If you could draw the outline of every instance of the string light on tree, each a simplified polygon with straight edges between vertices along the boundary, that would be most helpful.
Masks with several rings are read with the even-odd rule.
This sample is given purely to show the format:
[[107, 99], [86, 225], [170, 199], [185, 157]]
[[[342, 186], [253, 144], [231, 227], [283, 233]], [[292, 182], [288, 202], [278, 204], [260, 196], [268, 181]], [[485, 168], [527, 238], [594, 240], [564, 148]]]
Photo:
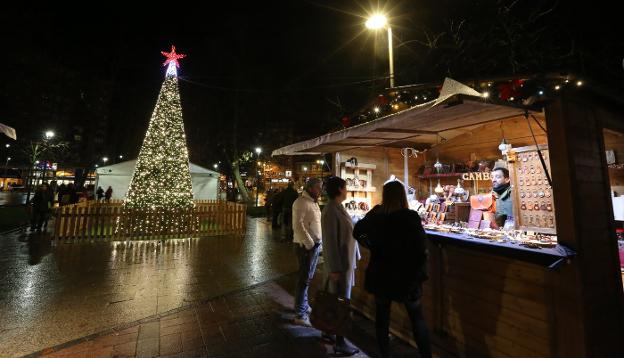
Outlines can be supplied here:
[[[177, 74], [178, 60], [187, 56], [175, 53], [175, 46], [171, 46], [171, 52], [161, 51], [166, 58], [164, 65], [168, 68], [139, 154], [128, 192], [123, 204], [124, 210], [140, 210], [150, 214], [136, 217], [130, 225], [122, 222], [121, 229], [127, 233], [131, 232], [150, 233], [158, 232], [169, 233], [187, 229], [189, 225], [193, 225], [192, 211], [194, 207], [192, 185], [189, 166], [189, 160], [183, 121]], [[172, 213], [179, 213], [179, 215], [169, 215]]]

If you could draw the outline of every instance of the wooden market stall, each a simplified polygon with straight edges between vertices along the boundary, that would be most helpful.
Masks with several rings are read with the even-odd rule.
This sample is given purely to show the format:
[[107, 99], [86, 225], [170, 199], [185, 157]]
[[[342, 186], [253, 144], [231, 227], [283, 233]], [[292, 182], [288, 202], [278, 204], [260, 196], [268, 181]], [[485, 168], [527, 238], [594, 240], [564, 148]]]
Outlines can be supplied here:
[[[605, 161], [602, 128], [620, 129], [621, 105], [581, 91], [565, 92], [542, 108], [527, 108], [493, 103], [471, 88], [447, 79], [437, 99], [360, 125], [278, 149], [272, 155], [294, 155], [304, 153], [334, 153], [334, 173], [347, 179], [350, 197], [345, 204], [350, 211], [363, 213], [380, 201], [382, 184], [392, 176], [408, 181], [418, 199], [424, 200], [434, 192], [433, 186], [460, 184], [472, 195], [491, 191], [488, 172], [494, 165], [504, 164], [511, 170], [515, 223], [518, 229], [557, 235], [558, 244], [553, 247], [533, 247], [516, 243], [477, 239], [450, 232], [428, 231], [429, 280], [425, 283], [423, 305], [434, 343], [452, 355], [478, 357], [565, 357], [624, 356], [624, 306], [613, 217], [609, 192], [609, 173]], [[369, 252], [363, 249], [363, 259], [359, 264], [352, 302], [353, 307], [374, 319], [374, 298], [362, 289]], [[402, 306], [393, 305], [392, 333], [411, 341], [411, 327]], [[442, 219], [457, 222], [469, 219], [457, 209], [455, 214]], [[503, 139], [511, 146], [504, 157], [499, 147]], [[544, 170], [537, 153], [537, 147], [547, 163]], [[546, 172], [552, 177], [552, 187], [548, 182]]]

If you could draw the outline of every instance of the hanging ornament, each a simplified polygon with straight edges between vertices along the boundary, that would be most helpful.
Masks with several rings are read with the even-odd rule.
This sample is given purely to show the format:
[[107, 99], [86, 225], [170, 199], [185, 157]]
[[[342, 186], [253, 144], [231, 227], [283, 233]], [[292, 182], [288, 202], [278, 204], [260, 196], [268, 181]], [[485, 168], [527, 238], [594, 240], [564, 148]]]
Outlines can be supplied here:
[[505, 138], [503, 138], [500, 144], [499, 143], [498, 149], [502, 152], [506, 151], [507, 149], [508, 144]]
[[442, 163], [440, 163], [439, 159], [436, 159], [436, 163], [434, 165], [435, 170], [436, 168], [437, 173], [441, 173], [440, 172], [443, 166]]
[[519, 98], [521, 93], [521, 89], [524, 84], [524, 80], [520, 79], [516, 79], [500, 85], [499, 88], [499, 95], [500, 99], [505, 100], [512, 100], [515, 98]]
[[454, 191], [454, 193], [458, 195], [462, 195], [462, 197], [465, 193], [465, 191], [464, 189], [461, 185], [461, 179], [457, 179], [457, 185]]
[[349, 127], [351, 123], [350, 118], [348, 116], [344, 116], [341, 118], [341, 122], [344, 128]]
[[435, 193], [440, 194], [444, 192], [444, 190], [440, 183], [439, 179], [436, 187], [434, 190]]

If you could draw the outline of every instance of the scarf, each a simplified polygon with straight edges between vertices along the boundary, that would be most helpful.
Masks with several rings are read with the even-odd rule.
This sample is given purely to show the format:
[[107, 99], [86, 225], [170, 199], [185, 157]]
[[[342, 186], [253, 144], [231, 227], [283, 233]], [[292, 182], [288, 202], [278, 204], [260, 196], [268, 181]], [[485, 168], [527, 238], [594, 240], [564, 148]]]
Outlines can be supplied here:
[[510, 183], [505, 183], [507, 184], [503, 184], [497, 187], [493, 187], [493, 189], [491, 189], [499, 195], [499, 196], [503, 194], [510, 186]]

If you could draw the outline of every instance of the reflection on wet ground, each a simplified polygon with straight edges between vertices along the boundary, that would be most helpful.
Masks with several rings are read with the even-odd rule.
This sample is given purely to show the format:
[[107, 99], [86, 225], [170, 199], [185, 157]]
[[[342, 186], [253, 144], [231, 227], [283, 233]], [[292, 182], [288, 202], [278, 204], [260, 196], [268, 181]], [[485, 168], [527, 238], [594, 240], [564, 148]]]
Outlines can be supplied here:
[[24, 204], [26, 201], [26, 193], [19, 192], [5, 191], [0, 191], [0, 206], [14, 206]]
[[105, 330], [122, 324], [158, 314], [274, 279], [296, 270], [296, 262], [293, 257], [290, 243], [280, 241], [280, 236], [274, 237], [265, 220], [250, 219], [246, 236], [241, 238], [229, 237], [178, 240], [163, 242], [103, 243], [66, 243], [51, 247], [49, 239], [46, 235], [31, 235], [23, 230], [0, 236], [0, 348], [0, 356], [14, 356], [26, 354]]

